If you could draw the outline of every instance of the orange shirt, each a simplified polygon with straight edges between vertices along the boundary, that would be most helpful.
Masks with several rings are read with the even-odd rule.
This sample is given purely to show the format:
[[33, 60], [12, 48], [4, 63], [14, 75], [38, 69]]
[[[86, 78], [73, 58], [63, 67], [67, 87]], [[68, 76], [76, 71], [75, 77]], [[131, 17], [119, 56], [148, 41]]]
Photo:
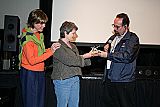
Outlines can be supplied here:
[[38, 48], [36, 44], [34, 42], [30, 41], [28, 42], [23, 46], [22, 55], [21, 66], [27, 69], [34, 71], [44, 71], [44, 60], [45, 60], [51, 56], [53, 55], [53, 53], [51, 49], [50, 48], [46, 49], [46, 52], [40, 56], [38, 56]]

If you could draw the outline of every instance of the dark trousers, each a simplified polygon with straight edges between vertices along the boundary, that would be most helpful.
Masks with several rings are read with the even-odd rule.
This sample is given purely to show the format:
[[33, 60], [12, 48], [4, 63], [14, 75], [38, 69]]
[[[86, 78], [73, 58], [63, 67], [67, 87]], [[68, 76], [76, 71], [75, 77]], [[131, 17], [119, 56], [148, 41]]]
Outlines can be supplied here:
[[22, 92], [23, 103], [23, 107], [44, 107], [44, 103], [45, 89], [45, 79], [44, 77], [45, 73], [43, 72], [36, 72], [28, 70], [24, 68], [21, 68], [20, 73], [21, 86]]
[[135, 91], [135, 82], [119, 82], [121, 83], [107, 81], [105, 83], [104, 81], [103, 88], [103, 95], [102, 99], [104, 106], [105, 107], [136, 107]]

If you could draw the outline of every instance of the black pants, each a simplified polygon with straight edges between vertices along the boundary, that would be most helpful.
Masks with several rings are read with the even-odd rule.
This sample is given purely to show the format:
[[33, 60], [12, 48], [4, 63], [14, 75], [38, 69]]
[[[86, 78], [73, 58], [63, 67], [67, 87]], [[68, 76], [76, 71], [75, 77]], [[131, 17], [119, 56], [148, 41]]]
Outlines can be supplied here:
[[105, 107], [136, 107], [135, 91], [135, 82], [124, 82], [126, 83], [122, 82], [118, 83], [116, 82], [112, 82], [106, 81], [105, 83], [104, 81], [103, 88], [103, 94], [102, 98], [104, 106]]

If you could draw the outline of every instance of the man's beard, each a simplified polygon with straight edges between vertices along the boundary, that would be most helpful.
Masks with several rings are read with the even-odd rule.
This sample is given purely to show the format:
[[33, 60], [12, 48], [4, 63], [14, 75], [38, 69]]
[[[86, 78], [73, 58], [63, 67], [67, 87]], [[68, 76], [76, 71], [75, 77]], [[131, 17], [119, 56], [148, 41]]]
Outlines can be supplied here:
[[115, 29], [113, 32], [114, 35], [119, 36], [120, 36], [119, 31], [118, 33]]

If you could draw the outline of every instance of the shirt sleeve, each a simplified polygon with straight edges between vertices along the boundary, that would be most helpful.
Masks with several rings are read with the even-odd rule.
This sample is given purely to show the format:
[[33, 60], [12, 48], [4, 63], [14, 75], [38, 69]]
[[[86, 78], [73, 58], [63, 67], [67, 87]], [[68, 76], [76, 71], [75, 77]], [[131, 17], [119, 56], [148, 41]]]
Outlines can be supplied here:
[[[38, 55], [38, 49], [37, 45], [32, 42], [29, 42], [25, 44], [23, 48], [23, 53], [25, 54], [27, 61], [32, 65], [36, 65], [34, 64], [40, 63], [47, 59], [48, 58], [53, 55], [53, 53], [51, 49], [49, 48], [50, 49], [46, 49], [46, 52], [39, 56]], [[34, 54], [37, 53], [37, 55]]]
[[85, 59], [81, 56], [79, 54], [75, 54], [72, 50], [71, 52], [70, 49], [64, 48], [62, 46], [58, 49], [57, 49], [53, 56], [53, 57], [55, 60], [56, 61], [57, 60], [67, 66], [74, 67], [84, 67], [85, 65]]

